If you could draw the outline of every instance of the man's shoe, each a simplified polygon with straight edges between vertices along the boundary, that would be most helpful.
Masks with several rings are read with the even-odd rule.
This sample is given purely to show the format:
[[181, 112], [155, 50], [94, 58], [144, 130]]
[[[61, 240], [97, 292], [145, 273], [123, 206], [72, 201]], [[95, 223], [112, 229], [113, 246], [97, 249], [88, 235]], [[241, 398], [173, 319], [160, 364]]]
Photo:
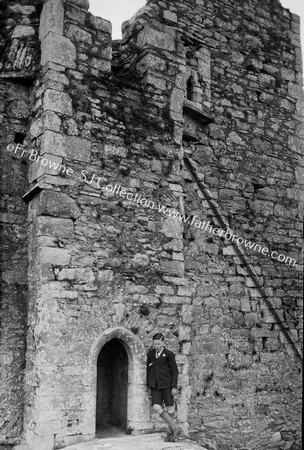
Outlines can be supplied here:
[[171, 439], [170, 443], [171, 442], [175, 442], [176, 438], [178, 438], [182, 433], [182, 429], [180, 427], [176, 427], [173, 431]]
[[178, 427], [174, 421], [170, 416], [167, 411], [163, 410], [161, 414], [160, 415], [161, 418], [168, 424], [172, 431], [172, 437], [169, 442], [175, 442], [175, 440], [182, 432], [182, 430]]
[[171, 442], [172, 440], [173, 435], [172, 431], [170, 432], [168, 432], [165, 437], [164, 440], [166, 442]]

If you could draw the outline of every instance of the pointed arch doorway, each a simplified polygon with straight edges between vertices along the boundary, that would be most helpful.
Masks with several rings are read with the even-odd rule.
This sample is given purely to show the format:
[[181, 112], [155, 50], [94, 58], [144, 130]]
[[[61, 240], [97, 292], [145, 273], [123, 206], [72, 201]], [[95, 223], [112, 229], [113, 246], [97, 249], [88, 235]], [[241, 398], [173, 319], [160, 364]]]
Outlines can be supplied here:
[[97, 383], [96, 406], [96, 433], [99, 433], [106, 429], [113, 427], [117, 427], [126, 432], [127, 426], [128, 420], [127, 416], [128, 394], [128, 367], [129, 363], [127, 353], [122, 343], [119, 339], [115, 338], [109, 341], [102, 347], [97, 360]]

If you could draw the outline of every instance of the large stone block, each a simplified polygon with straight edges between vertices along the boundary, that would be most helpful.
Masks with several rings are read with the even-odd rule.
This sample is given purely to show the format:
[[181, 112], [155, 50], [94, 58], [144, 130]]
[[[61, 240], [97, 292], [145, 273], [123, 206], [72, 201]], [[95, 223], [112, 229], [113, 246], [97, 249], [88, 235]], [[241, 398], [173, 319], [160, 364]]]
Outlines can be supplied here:
[[296, 179], [298, 183], [304, 185], [304, 167], [297, 167], [295, 172], [296, 176]]
[[301, 189], [289, 189], [289, 187], [286, 191], [287, 198], [295, 199], [299, 201], [300, 202], [304, 202], [304, 191]]
[[47, 248], [41, 248], [40, 251], [40, 260], [41, 264], [50, 264], [58, 266], [66, 266], [70, 264], [71, 256], [71, 252], [70, 250], [57, 248], [45, 247]]
[[296, 111], [299, 116], [304, 117], [304, 100], [303, 91], [299, 96], [299, 98], [296, 104]]
[[91, 34], [86, 31], [82, 28], [72, 24], [70, 24], [67, 29], [66, 34], [67, 37], [72, 40], [78, 42], [83, 42], [89, 45], [92, 45], [92, 38]]
[[73, 4], [75, 6], [82, 9], [87, 10], [89, 9], [90, 5], [89, 0], [69, 0], [69, 2]]
[[42, 216], [37, 219], [38, 236], [40, 235], [47, 236], [51, 236], [65, 238], [71, 237], [73, 233], [73, 221], [70, 219], [64, 219], [45, 216]]
[[40, 40], [43, 40], [46, 35], [50, 32], [52, 32], [58, 35], [63, 35], [64, 15], [64, 8], [62, 0], [49, 0], [44, 3], [41, 15], [40, 21], [39, 36]]
[[198, 70], [200, 74], [203, 78], [205, 80], [211, 80], [211, 69], [210, 58], [210, 54], [206, 54], [206, 50], [201, 50], [197, 52], [198, 64]]
[[161, 260], [160, 262], [160, 266], [162, 270], [163, 270], [165, 274], [174, 276], [178, 276], [182, 277], [184, 274], [184, 263], [179, 261], [175, 261]]
[[182, 111], [183, 106], [185, 97], [184, 91], [176, 88], [174, 88], [172, 92], [171, 99], [170, 109], [175, 112], [177, 113], [181, 113]]
[[76, 69], [76, 49], [74, 45], [67, 37], [59, 36], [53, 33], [49, 33], [43, 40], [41, 46], [41, 64], [43, 67], [46, 63], [51, 62], [58, 64], [70, 69]]
[[151, 28], [146, 28], [140, 32], [138, 36], [137, 43], [138, 47], [141, 48], [145, 46], [145, 45], [149, 45], [155, 47], [159, 49], [170, 51], [175, 51], [175, 42], [173, 38], [169, 34], [161, 32]]
[[[109, 21], [105, 19], [91, 15], [89, 18], [89, 21], [91, 25], [95, 28], [100, 31], [108, 34], [111, 35], [112, 33], [112, 23]], [[110, 35], [109, 37], [110, 40]]]
[[30, 133], [32, 138], [36, 138], [42, 134], [44, 130], [44, 127], [41, 118], [37, 118], [32, 124], [30, 128]]
[[166, 69], [166, 62], [165, 58], [161, 58], [158, 56], [151, 54], [147, 54], [141, 59], [137, 67], [140, 71], [144, 72], [148, 69], [152, 69], [156, 71], [161, 72], [163, 73]]
[[21, 98], [20, 99], [12, 101], [7, 108], [6, 111], [7, 114], [15, 119], [24, 119], [30, 116], [29, 115], [30, 106], [28, 102]]
[[127, 148], [119, 145], [106, 144], [104, 148], [105, 155], [106, 157], [114, 155], [124, 158], [127, 156], [128, 150]]
[[18, 38], [16, 39], [23, 38], [27, 38], [35, 35], [35, 30], [33, 27], [24, 25], [20, 25], [16, 27], [15, 28], [12, 35], [12, 39]]
[[175, 277], [169, 276], [165, 276], [165, 275], [162, 277], [165, 282], [171, 283], [178, 286], [187, 286], [188, 284], [188, 282], [186, 278]]
[[44, 95], [43, 103], [43, 107], [44, 111], [51, 111], [63, 114], [71, 117], [73, 112], [72, 108], [72, 104], [71, 97], [67, 93], [49, 89], [47, 89]]
[[177, 14], [169, 10], [165, 10], [163, 13], [163, 18], [167, 21], [176, 24], [178, 20], [177, 15]]
[[166, 86], [167, 86], [166, 80], [161, 77], [162, 76], [157, 76], [148, 72], [147, 73], [143, 79], [143, 81], [146, 85], [147, 84], [154, 86], [154, 88], [164, 91], [166, 90]]
[[168, 237], [174, 238], [176, 239], [180, 238], [181, 240], [183, 230], [182, 221], [177, 218], [169, 217], [165, 219], [161, 232], [164, 234]]
[[244, 145], [244, 142], [242, 138], [239, 134], [234, 131], [231, 131], [228, 136], [228, 142], [231, 143], [238, 145]]
[[189, 297], [173, 296], [164, 296], [163, 298], [163, 302], [166, 304], [189, 304], [191, 303], [191, 299]]
[[100, 270], [98, 273], [98, 280], [103, 283], [109, 282], [113, 280], [114, 276], [114, 274], [112, 270]]
[[50, 69], [45, 72], [45, 73], [42, 80], [43, 80], [44, 83], [48, 81], [52, 81], [65, 85], [69, 85], [69, 80], [65, 74], [51, 69]]
[[51, 131], [45, 131], [42, 135], [40, 139], [40, 154], [42, 155], [46, 153], [47, 153], [51, 155], [61, 156], [65, 156], [65, 146], [64, 137], [59, 133], [58, 133]]
[[65, 218], [76, 218], [80, 216], [80, 211], [75, 201], [70, 197], [66, 194], [61, 193], [48, 190], [44, 190], [40, 195], [35, 206], [37, 209], [37, 215], [44, 215]]
[[304, 152], [304, 146], [303, 139], [295, 136], [289, 136], [288, 139], [288, 147], [297, 154], [303, 154]]
[[146, 267], [149, 265], [149, 259], [146, 254], [137, 253], [130, 261], [133, 266], [137, 266], [141, 268]]
[[58, 115], [51, 111], [46, 111], [46, 112], [42, 114], [41, 118], [45, 129], [48, 130], [58, 132], [60, 131], [61, 121], [61, 120]]
[[65, 140], [65, 147], [66, 157], [69, 159], [77, 160], [81, 161], [88, 162], [90, 161], [90, 157], [91, 143], [89, 140], [82, 138], [74, 136], [68, 136]]
[[76, 269], [62, 269], [58, 275], [58, 280], [63, 281], [61, 280], [73, 281], [73, 282], [82, 284], [86, 283], [90, 283], [94, 282], [95, 278], [92, 270], [87, 268], [78, 268]]
[[18, 3], [16, 4], [8, 5], [8, 10], [13, 12], [15, 14], [30, 15], [36, 12], [36, 7], [32, 5], [22, 5]]
[[249, 201], [250, 208], [255, 212], [262, 215], [267, 216], [272, 216], [273, 214], [273, 203], [268, 201], [256, 200], [252, 201]]
[[243, 369], [247, 368], [251, 366], [253, 362], [252, 356], [244, 354], [235, 350], [232, 350], [228, 356], [228, 360], [231, 368], [235, 370]]
[[111, 70], [111, 63], [110, 59], [108, 60], [93, 58], [92, 57], [91, 64], [92, 68], [96, 69], [102, 72], [106, 72], [110, 70]]

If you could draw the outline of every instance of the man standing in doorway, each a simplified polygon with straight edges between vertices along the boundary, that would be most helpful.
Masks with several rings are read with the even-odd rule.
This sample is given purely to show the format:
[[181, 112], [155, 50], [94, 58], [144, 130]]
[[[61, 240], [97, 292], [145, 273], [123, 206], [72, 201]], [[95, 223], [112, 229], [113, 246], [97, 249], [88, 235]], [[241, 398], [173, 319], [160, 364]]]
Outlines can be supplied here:
[[[158, 413], [163, 420], [169, 425], [169, 431], [164, 441], [174, 442], [176, 438], [180, 435], [182, 431], [174, 421], [175, 410], [174, 399], [177, 393], [178, 370], [175, 359], [175, 354], [164, 347], [164, 337], [162, 333], [158, 333], [153, 336], [153, 349], [150, 350], [147, 355], [147, 386], [151, 389], [152, 403], [154, 411]], [[166, 408], [164, 410], [162, 406], [164, 402]]]

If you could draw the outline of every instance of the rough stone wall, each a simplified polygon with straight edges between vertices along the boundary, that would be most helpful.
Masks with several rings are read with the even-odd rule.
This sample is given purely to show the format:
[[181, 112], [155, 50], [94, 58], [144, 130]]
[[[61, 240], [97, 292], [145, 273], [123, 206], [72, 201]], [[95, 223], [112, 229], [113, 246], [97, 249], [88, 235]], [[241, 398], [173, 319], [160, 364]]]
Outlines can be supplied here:
[[[109, 328], [123, 325], [127, 329], [140, 333], [148, 347], [154, 328], [166, 323], [169, 317], [177, 314], [186, 298], [173, 298], [174, 288], [161, 284], [157, 260], [146, 274], [150, 259], [161, 259], [167, 275], [181, 273], [182, 262], [166, 264], [167, 260], [161, 256], [161, 246], [169, 239], [156, 231], [163, 228], [156, 211], [151, 211], [151, 224], [146, 217], [146, 211], [138, 211], [138, 218], [134, 219], [133, 206], [100, 197], [94, 181], [91, 186], [83, 181], [82, 169], [91, 178], [94, 173], [107, 177], [109, 182], [129, 183], [134, 194], [141, 187], [149, 195], [149, 187], [159, 185], [159, 175], [149, 175], [152, 158], [140, 155], [149, 141], [152, 150], [155, 142], [159, 145], [160, 133], [164, 133], [166, 144], [171, 140], [166, 130], [169, 126], [158, 119], [160, 107], [152, 109], [141, 97], [142, 93], [135, 90], [123, 92], [124, 76], [119, 75], [103, 84], [101, 75], [111, 66], [109, 46], [110, 25], [107, 21], [93, 19], [87, 12], [67, 3], [64, 28], [71, 38], [63, 37], [61, 28], [56, 30], [48, 43], [48, 29], [42, 39], [42, 60], [44, 77], [37, 91], [37, 105], [42, 105], [31, 128], [41, 154], [53, 161], [64, 163], [74, 170], [74, 175], [61, 177], [45, 169], [32, 166], [31, 179], [34, 189], [36, 181], [46, 189], [31, 201], [31, 265], [28, 358], [26, 416], [26, 438], [29, 445], [50, 448], [57, 447], [94, 436], [95, 420], [93, 411], [94, 391], [88, 358], [94, 341]], [[132, 385], [134, 402], [132, 426], [139, 429], [149, 428], [145, 384], [145, 367], [143, 363], [137, 371], [138, 379]], [[45, 18], [54, 13], [49, 1], [42, 12], [42, 22], [53, 23]], [[120, 90], [122, 97], [116, 96], [116, 78], [121, 82]], [[160, 173], [161, 164], [155, 159], [153, 172]], [[61, 10], [54, 12], [57, 22], [61, 23]], [[158, 310], [164, 294], [169, 294], [164, 300], [163, 312]], [[132, 127], [137, 127], [133, 134], [140, 143], [134, 142], [130, 131]], [[167, 156], [163, 166], [170, 170], [170, 160]], [[167, 144], [160, 149], [165, 154], [171, 146]], [[186, 357], [181, 354], [178, 358], [182, 364]], [[165, 187], [169, 185], [164, 174], [163, 181]], [[144, 391], [142, 396], [137, 398], [140, 388]], [[96, 59], [86, 57], [94, 52]], [[138, 112], [138, 102], [144, 106]], [[147, 285], [153, 287], [149, 295]], [[132, 148], [129, 156], [127, 143]], [[150, 307], [152, 316], [147, 320]], [[170, 229], [164, 232], [170, 236]], [[97, 49], [91, 47], [93, 41]]]
[[[211, 99], [215, 121], [199, 134], [198, 142], [191, 145], [184, 143], [186, 156], [190, 156], [199, 180], [203, 181], [216, 205], [217, 210], [237, 236], [265, 245], [271, 249], [295, 258], [301, 265], [302, 231], [302, 212], [303, 162], [299, 159], [303, 152], [303, 117], [301, 60], [298, 21], [275, 2], [269, 2], [259, 9], [259, 3], [219, 2], [205, 3], [190, 14], [183, 14], [178, 17], [178, 26], [182, 25], [188, 40], [189, 50], [201, 41], [210, 50], [211, 70]], [[286, 356], [286, 338], [277, 320], [272, 314], [244, 263], [233, 247], [209, 232], [202, 232], [194, 226], [186, 226], [185, 255], [185, 267], [194, 294], [192, 327], [190, 335], [192, 362], [190, 370], [192, 391], [189, 421], [198, 436], [211, 436], [224, 448], [267, 448], [274, 443], [282, 448], [288, 448], [300, 427], [299, 421], [301, 388], [300, 368], [292, 351]], [[253, 252], [248, 252], [247, 260], [257, 275], [257, 280], [297, 347], [301, 346], [302, 316], [301, 273], [293, 268]], [[197, 220], [209, 222], [215, 227], [222, 227], [205, 195], [187, 173], [186, 214], [197, 215]], [[183, 6], [175, 3], [171, 11], [179, 13]], [[204, 30], [200, 27], [198, 17], [203, 17]], [[290, 137], [290, 130], [296, 133]]]
[[[145, 354], [156, 328], [166, 334], [168, 347], [176, 351], [180, 374], [179, 420], [183, 429], [200, 439], [213, 438], [219, 448], [290, 448], [298, 434], [299, 384], [298, 352], [301, 327], [299, 286], [300, 246], [300, 202], [303, 173], [299, 161], [302, 132], [301, 75], [298, 20], [276, 2], [228, 1], [149, 2], [144, 10], [124, 25], [123, 41], [111, 43], [111, 24], [88, 13], [87, 0], [46, 1], [40, 18], [41, 76], [36, 80], [31, 137], [30, 191], [25, 199], [29, 202], [29, 290], [27, 358], [25, 388], [25, 442], [29, 450], [48, 450], [95, 437], [96, 364], [99, 350], [111, 337], [123, 341], [130, 360], [128, 425], [138, 430], [151, 428], [144, 367]], [[245, 256], [230, 243], [196, 227], [197, 220], [221, 227], [229, 225], [236, 235], [266, 245], [299, 261], [296, 269], [252, 252]], [[158, 204], [186, 215], [184, 219], [171, 217], [158, 209]], [[134, 196], [119, 194], [123, 188]], [[247, 268], [248, 260], [257, 277]], [[292, 336], [293, 346], [285, 338]]]
[[[298, 18], [283, 10], [278, 2], [267, 2], [262, 9], [257, 1], [245, 4], [238, 2], [196, 2], [197, 8], [189, 12], [188, 5], [175, 2], [167, 4], [168, 10], [164, 10], [164, 3], [148, 2], [148, 8], [124, 26], [126, 41], [136, 42], [141, 48], [139, 70], [164, 98], [171, 92], [170, 115], [175, 121], [174, 139], [178, 140], [184, 112], [184, 158], [190, 158], [194, 173], [189, 173], [189, 164], [185, 165], [184, 180], [174, 179], [183, 186], [186, 197], [184, 212], [191, 218], [184, 230], [185, 272], [191, 287], [188, 291], [194, 298], [186, 308], [190, 327], [180, 328], [178, 336], [184, 347], [191, 345], [191, 365], [189, 371], [192, 389], [188, 418], [192, 431], [196, 430], [198, 437], [209, 435], [225, 448], [257, 447], [275, 445], [288, 448], [296, 437], [299, 424], [301, 380], [297, 358], [302, 329], [301, 269], [303, 178], [303, 107], [302, 72]], [[289, 266], [252, 251], [245, 257], [229, 244], [207, 232], [195, 228], [199, 220], [220, 228], [227, 224], [235, 235], [296, 259], [298, 267]], [[186, 117], [184, 104], [185, 79], [196, 73], [200, 82], [194, 88], [193, 109], [201, 108], [207, 121], [212, 111], [214, 117], [213, 124], [199, 128]], [[286, 339], [288, 334], [295, 345], [290, 347]], [[148, 19], [152, 26], [142, 29]], [[184, 59], [176, 59], [176, 49]], [[174, 39], [183, 43], [176, 46]], [[198, 180], [203, 182], [203, 190], [199, 185]], [[182, 38], [176, 39], [179, 30]]]
[[23, 2], [0, 2], [0, 111], [1, 133], [0, 137], [1, 147], [1, 253], [0, 342], [1, 376], [0, 385], [0, 443], [17, 443], [20, 439], [22, 430], [24, 398], [23, 389], [26, 343], [27, 301], [27, 272], [28, 268], [27, 239], [27, 205], [22, 198], [28, 187], [28, 161], [26, 157], [21, 158], [20, 144], [27, 144], [31, 112], [31, 94], [33, 81], [39, 69], [40, 49], [38, 34], [41, 6], [39, 1]]
[[0, 80], [0, 109], [1, 133], [0, 137], [1, 147], [1, 261], [0, 269], [1, 275], [0, 318], [0, 358], [1, 362], [0, 383], [0, 442], [11, 443], [18, 441], [22, 429], [23, 415], [23, 374], [25, 362], [26, 320], [27, 314], [27, 271], [28, 267], [27, 248], [27, 204], [21, 199], [27, 188], [27, 176], [28, 160], [19, 158], [20, 154], [14, 153], [19, 141], [25, 137], [28, 127], [30, 111], [29, 105], [30, 99], [30, 92], [28, 87], [18, 82]]

